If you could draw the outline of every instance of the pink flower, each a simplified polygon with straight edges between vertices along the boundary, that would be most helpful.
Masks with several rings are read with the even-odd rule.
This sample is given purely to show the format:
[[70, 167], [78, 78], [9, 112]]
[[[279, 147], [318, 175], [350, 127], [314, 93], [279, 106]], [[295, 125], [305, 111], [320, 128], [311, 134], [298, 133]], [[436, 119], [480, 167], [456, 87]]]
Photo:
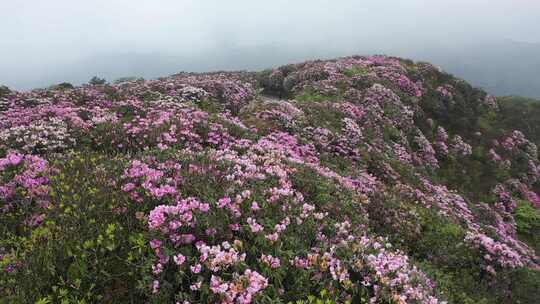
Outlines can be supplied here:
[[273, 269], [279, 268], [281, 266], [280, 259], [272, 256], [270, 255], [263, 255], [265, 254], [261, 255], [260, 261]]
[[211, 206], [207, 203], [201, 203], [199, 206], [199, 210], [204, 213], [207, 213], [209, 211], [210, 207]]
[[264, 228], [259, 224], [256, 221], [256, 220], [250, 217], [250, 218], [247, 219], [247, 223], [248, 223], [250, 227], [252, 232], [255, 233], [261, 232]]
[[228, 289], [228, 284], [222, 282], [222, 281], [219, 277], [212, 275], [211, 277], [210, 284], [210, 288], [212, 291], [213, 292], [218, 294], [221, 293], [225, 293]]
[[190, 269], [192, 273], [197, 274], [201, 272], [202, 266], [201, 264], [197, 264], [194, 266], [190, 266]]
[[160, 248], [162, 244], [162, 242], [160, 240], [154, 239], [150, 241], [150, 245], [152, 249]]
[[21, 162], [23, 158], [20, 154], [14, 153], [12, 153], [8, 155], [7, 158], [11, 165], [15, 166], [21, 163]]
[[163, 270], [163, 265], [161, 263], [157, 263], [159, 264], [152, 265], [152, 271], [154, 275], [156, 275], [160, 274]]
[[223, 208], [227, 206], [231, 203], [231, 199], [229, 197], [225, 197], [218, 200], [218, 206], [219, 208]]
[[279, 236], [279, 234], [277, 233], [271, 233], [273, 234], [269, 234], [265, 236], [266, 239], [272, 242], [274, 242], [278, 240]]
[[154, 280], [153, 282], [152, 291], [154, 294], [158, 292], [160, 287], [160, 284], [158, 280]]
[[186, 259], [184, 255], [180, 254], [176, 254], [178, 255], [175, 255], [173, 259], [175, 263], [179, 266], [180, 266], [184, 263]]
[[132, 183], [128, 183], [126, 184], [122, 187], [122, 191], [126, 192], [130, 192], [132, 190], [136, 187], [135, 184]]
[[190, 286], [190, 288], [192, 291], [196, 291], [200, 289], [202, 285], [202, 282], [198, 282], [193, 284]]
[[217, 232], [218, 231], [214, 228], [207, 228], [205, 232], [206, 235], [209, 236], [214, 236]]

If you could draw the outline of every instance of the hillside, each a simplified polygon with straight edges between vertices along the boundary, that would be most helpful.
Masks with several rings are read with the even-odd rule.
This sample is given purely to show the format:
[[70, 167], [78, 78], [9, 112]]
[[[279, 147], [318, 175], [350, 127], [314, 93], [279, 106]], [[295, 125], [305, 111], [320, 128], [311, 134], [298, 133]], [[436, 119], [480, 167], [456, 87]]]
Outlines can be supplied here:
[[537, 146], [540, 142], [540, 103], [516, 97], [496, 98], [427, 63], [383, 56], [356, 56], [327, 60], [308, 61], [259, 72], [182, 73], [164, 78], [75, 87], [65, 83], [48, 89], [23, 92], [0, 88], [0, 303], [478, 303], [537, 303], [540, 296], [540, 163]]

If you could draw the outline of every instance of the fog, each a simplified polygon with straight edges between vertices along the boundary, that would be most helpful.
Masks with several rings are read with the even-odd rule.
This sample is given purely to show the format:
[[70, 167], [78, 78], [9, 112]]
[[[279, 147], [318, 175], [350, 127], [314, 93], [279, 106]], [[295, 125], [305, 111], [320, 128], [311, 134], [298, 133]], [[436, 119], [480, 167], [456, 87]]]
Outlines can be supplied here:
[[[181, 71], [237, 70], [242, 69], [257, 70], [291, 62], [356, 54], [385, 54], [430, 61], [474, 83], [498, 94], [518, 94], [540, 97], [540, 1], [535, 0], [309, 0], [284, 1], [224, 0], [95, 0], [91, 1], [43, 0], [10, 1], [0, 0], [0, 83], [21, 90], [47, 86], [64, 81], [81, 84], [95, 75], [111, 80], [126, 76], [158, 77]], [[517, 87], [516, 76], [527, 75], [521, 83], [532, 78], [532, 83]], [[481, 73], [487, 66], [492, 70]]]

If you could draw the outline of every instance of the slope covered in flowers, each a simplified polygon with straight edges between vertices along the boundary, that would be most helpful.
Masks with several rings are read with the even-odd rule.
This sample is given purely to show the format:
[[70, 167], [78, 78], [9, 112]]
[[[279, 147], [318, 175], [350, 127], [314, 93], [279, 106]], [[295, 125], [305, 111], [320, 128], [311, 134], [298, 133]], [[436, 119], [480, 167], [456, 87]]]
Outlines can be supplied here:
[[[529, 126], [534, 117], [515, 117], [511, 109], [524, 106], [519, 101], [499, 100], [428, 64], [381, 56], [363, 57], [358, 56], [288, 65], [262, 72], [180, 74], [155, 80], [126, 81], [109, 85], [61, 86], [29, 92], [0, 90], [0, 303], [314, 303], [320, 300], [334, 303], [537, 303], [539, 296], [540, 169], [537, 146], [538, 130]], [[527, 104], [533, 114], [539, 105]]]

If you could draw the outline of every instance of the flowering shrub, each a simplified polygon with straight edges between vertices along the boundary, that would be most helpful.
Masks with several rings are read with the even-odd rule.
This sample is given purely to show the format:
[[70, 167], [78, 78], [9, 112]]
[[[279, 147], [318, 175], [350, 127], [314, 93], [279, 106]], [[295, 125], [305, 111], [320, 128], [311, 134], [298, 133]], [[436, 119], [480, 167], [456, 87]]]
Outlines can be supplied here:
[[[48, 206], [49, 202], [49, 179], [48, 174], [52, 171], [48, 166], [47, 161], [37, 156], [29, 155], [23, 155], [15, 152], [11, 152], [3, 158], [0, 158], [0, 197], [2, 204], [0, 207], [0, 213], [6, 222], [6, 228], [12, 230], [19, 225], [24, 223], [32, 227], [38, 226], [43, 221], [45, 216], [44, 211]], [[10, 225], [7, 224], [9, 219]]]
[[[429, 65], [385, 56], [357, 56], [288, 65], [260, 73], [183, 73], [154, 80], [127, 79], [114, 83], [74, 87], [65, 85], [28, 92], [1, 92], [0, 110], [0, 298], [10, 303], [304, 303], [438, 303], [508, 303], [513, 300], [532, 304], [539, 274], [537, 210], [540, 206], [539, 190], [540, 172], [536, 138], [529, 136], [531, 130], [505, 123], [504, 103]], [[260, 91], [277, 96], [259, 95]]]

